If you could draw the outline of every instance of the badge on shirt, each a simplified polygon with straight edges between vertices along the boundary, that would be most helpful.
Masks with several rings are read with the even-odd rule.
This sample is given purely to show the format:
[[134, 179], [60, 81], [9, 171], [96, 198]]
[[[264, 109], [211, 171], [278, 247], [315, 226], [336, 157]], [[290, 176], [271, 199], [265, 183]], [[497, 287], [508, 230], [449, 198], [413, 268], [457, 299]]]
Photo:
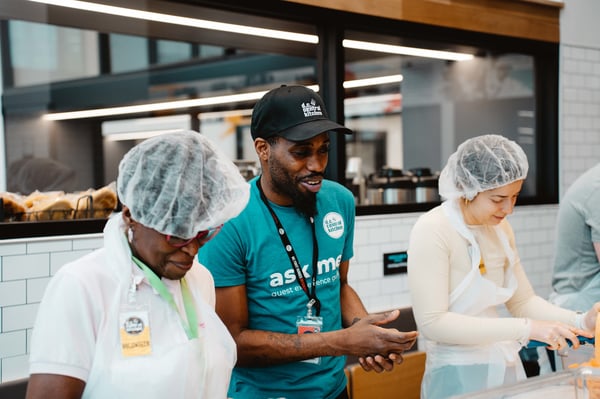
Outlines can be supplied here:
[[[316, 333], [320, 332], [323, 326], [323, 321], [322, 317], [315, 316], [309, 315], [304, 316], [298, 316], [296, 322], [298, 334]], [[320, 364], [322, 359], [319, 357], [317, 358], [307, 359], [302, 361], [307, 363]]]
[[121, 309], [119, 317], [119, 327], [122, 355], [126, 357], [142, 356], [151, 354], [152, 350], [151, 348], [150, 333], [148, 310], [140, 307], [127, 307]]

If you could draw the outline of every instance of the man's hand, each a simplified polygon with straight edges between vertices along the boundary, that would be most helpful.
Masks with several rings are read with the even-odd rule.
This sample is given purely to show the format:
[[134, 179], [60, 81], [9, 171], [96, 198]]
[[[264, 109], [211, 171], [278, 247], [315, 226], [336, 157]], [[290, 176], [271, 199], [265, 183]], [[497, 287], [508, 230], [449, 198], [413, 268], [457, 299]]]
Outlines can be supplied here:
[[358, 358], [359, 363], [365, 371], [374, 371], [378, 373], [385, 371], [392, 371], [395, 364], [400, 364], [403, 362], [403, 358], [401, 354], [391, 353], [387, 358], [380, 355], [361, 357]]
[[354, 349], [363, 353], [357, 353], [359, 362], [364, 370], [379, 372], [392, 370], [395, 364], [399, 364], [403, 362], [402, 353], [412, 347], [416, 341], [418, 335], [418, 331], [405, 332], [401, 332], [396, 329], [378, 327], [396, 319], [400, 313], [398, 309], [388, 313], [370, 315], [354, 322], [352, 326], [347, 329], [351, 336], [348, 340], [353, 342]]

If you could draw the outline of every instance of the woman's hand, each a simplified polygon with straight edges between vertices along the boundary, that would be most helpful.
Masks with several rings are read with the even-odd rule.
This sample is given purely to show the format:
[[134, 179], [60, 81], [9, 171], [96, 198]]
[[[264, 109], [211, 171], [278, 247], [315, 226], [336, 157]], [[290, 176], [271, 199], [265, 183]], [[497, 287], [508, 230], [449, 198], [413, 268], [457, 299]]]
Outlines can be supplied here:
[[567, 340], [571, 342], [573, 349], [577, 349], [580, 345], [578, 335], [581, 335], [590, 338], [593, 336], [589, 331], [582, 330], [561, 322], [555, 321], [531, 320], [531, 329], [529, 339], [544, 342], [548, 344], [551, 350], [568, 349], [568, 344]]

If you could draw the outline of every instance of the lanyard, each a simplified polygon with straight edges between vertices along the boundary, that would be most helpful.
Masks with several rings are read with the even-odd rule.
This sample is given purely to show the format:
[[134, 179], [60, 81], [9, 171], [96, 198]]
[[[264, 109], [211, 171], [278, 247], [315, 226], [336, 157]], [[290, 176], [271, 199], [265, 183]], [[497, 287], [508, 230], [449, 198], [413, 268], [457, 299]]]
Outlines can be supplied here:
[[268, 201], [261, 187], [261, 178], [259, 178], [256, 183], [261, 199], [269, 211], [277, 228], [281, 241], [293, 267], [296, 278], [300, 286], [310, 300], [314, 300], [313, 306], [316, 311], [316, 315], [319, 316], [321, 305], [316, 295], [317, 261], [318, 263], [318, 243], [316, 237], [314, 218], [310, 216], [309, 220], [310, 221], [313, 240], [312, 273], [310, 291], [309, 289], [301, 267], [292, 245], [283, 226]]
[[166, 300], [173, 309], [175, 309], [180, 318], [181, 323], [189, 339], [198, 338], [198, 327], [196, 310], [193, 303], [193, 299], [186, 281], [184, 277], [180, 281], [184, 307], [187, 319], [187, 324], [184, 320], [176, 304], [172, 295], [159, 277], [146, 265], [134, 256], [132, 256], [134, 263], [142, 270], [152, 286], [159, 294], [162, 298]]

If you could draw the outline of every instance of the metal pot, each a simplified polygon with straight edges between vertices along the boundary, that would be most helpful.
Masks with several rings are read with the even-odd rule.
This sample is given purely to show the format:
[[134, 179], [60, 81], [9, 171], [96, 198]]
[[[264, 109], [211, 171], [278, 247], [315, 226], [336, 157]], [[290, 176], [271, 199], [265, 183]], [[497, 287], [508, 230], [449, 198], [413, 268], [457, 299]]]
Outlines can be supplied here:
[[410, 171], [414, 177], [415, 185], [415, 199], [417, 203], [434, 202], [438, 202], [440, 201], [438, 185], [439, 177], [439, 173], [433, 174], [429, 168], [415, 168], [410, 170]]
[[379, 171], [377, 175], [370, 175], [367, 187], [367, 196], [368, 204], [373, 205], [392, 204], [415, 203], [415, 184], [410, 175], [406, 175], [399, 169], [384, 168]]

